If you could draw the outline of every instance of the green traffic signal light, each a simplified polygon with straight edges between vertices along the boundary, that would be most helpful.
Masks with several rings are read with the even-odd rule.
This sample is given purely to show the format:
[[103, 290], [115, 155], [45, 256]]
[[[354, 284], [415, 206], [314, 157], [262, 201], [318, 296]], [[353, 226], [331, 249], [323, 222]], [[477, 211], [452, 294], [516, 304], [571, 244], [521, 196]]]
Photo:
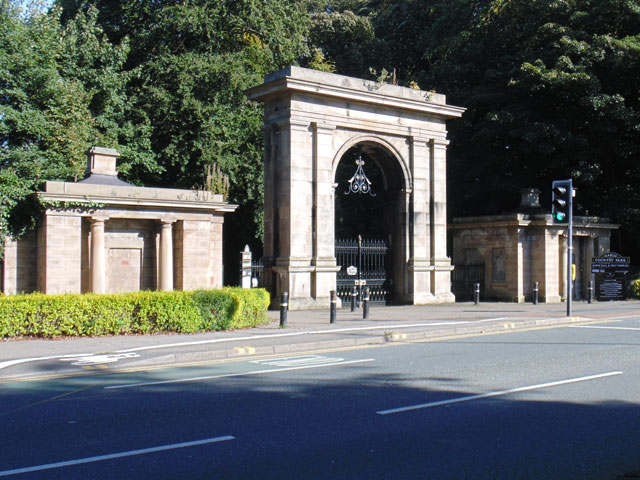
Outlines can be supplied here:
[[566, 218], [566, 216], [564, 212], [556, 212], [553, 216], [554, 220], [555, 220], [558, 222], [564, 222]]
[[571, 200], [570, 197], [572, 190], [572, 184], [571, 180], [560, 180], [552, 182], [552, 218], [555, 223], [567, 223], [569, 214]]

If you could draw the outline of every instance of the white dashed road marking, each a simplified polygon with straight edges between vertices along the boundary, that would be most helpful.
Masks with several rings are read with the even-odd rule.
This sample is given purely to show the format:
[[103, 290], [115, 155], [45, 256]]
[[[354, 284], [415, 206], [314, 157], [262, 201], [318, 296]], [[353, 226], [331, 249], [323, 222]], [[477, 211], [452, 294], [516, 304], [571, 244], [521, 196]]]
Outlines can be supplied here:
[[421, 409], [434, 407], [492, 397], [502, 396], [508, 394], [528, 391], [552, 387], [562, 385], [597, 379], [624, 374], [620, 371], [614, 371], [605, 373], [594, 375], [563, 380], [552, 382], [498, 391], [475, 395], [460, 397], [448, 400], [434, 402], [415, 405], [379, 411], [375, 413], [381, 415], [386, 415]]
[[135, 450], [78, 459], [47, 464], [10, 470], [0, 471], [0, 477], [45, 470], [101, 461], [115, 459], [130, 456], [140, 455], [169, 450], [188, 447], [231, 440], [236, 439], [232, 435], [218, 437], [180, 443]]
[[[206, 376], [194, 377], [141, 383], [107, 386], [105, 390], [129, 388], [138, 387], [179, 383], [196, 381], [211, 380], [226, 378], [265, 374], [299, 370], [326, 367], [338, 365], [347, 365], [370, 362], [374, 362], [374, 359], [363, 359], [347, 361], [340, 358], [330, 358], [324, 357], [324, 361], [320, 362], [321, 357], [317, 359], [307, 358], [315, 356], [306, 356], [297, 358], [302, 364], [295, 366], [261, 370]], [[296, 356], [279, 360], [290, 362], [296, 362]]]

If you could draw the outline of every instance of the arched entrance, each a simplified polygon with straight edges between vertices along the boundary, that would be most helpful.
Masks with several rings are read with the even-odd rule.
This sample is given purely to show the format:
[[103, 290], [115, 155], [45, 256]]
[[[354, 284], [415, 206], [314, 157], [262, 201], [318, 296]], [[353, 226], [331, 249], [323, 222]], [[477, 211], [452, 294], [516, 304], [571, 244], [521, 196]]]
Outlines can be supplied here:
[[392, 305], [395, 299], [401, 297], [401, 291], [395, 292], [402, 284], [402, 249], [393, 249], [396, 244], [400, 245], [405, 235], [402, 219], [405, 180], [398, 162], [391, 152], [383, 146], [372, 141], [358, 143], [347, 150], [338, 163], [335, 174], [335, 253], [337, 266], [341, 268], [337, 273], [337, 294], [343, 302], [350, 300], [353, 289], [361, 296], [364, 285], [369, 288], [371, 302], [382, 305]]
[[[265, 77], [265, 83], [246, 92], [249, 99], [264, 102], [264, 175], [264, 263], [274, 304], [282, 291], [289, 292], [289, 309], [329, 308], [329, 291], [337, 289], [337, 276], [342, 267], [337, 261], [335, 243], [341, 231], [353, 227], [374, 229], [389, 242], [392, 253], [390, 265], [392, 283], [390, 289], [394, 303], [422, 304], [454, 301], [450, 279], [452, 267], [446, 251], [446, 120], [461, 116], [465, 109], [448, 105], [443, 95], [291, 66]], [[371, 224], [368, 228], [360, 213], [350, 220], [344, 214], [344, 208], [336, 203], [345, 186], [340, 183], [342, 166], [353, 168], [350, 179], [357, 170], [356, 155], [362, 155], [364, 171], [376, 176], [372, 183], [373, 193], [383, 197], [374, 209], [379, 215], [367, 214]]]

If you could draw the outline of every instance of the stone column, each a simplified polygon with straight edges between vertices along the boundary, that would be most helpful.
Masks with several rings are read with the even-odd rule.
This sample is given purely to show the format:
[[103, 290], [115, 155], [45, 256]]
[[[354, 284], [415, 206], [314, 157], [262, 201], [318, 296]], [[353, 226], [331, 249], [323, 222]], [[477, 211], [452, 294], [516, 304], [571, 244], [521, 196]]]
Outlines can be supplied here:
[[104, 231], [106, 218], [91, 218], [91, 225], [91, 289], [93, 293], [106, 293], [106, 261], [105, 242]]
[[432, 140], [432, 160], [430, 181], [431, 199], [431, 261], [434, 267], [432, 275], [431, 289], [438, 302], [453, 302], [455, 298], [451, 292], [451, 273], [453, 269], [450, 259], [446, 256], [447, 240], [446, 193], [446, 151], [449, 141], [441, 138]]
[[172, 236], [173, 232], [173, 221], [167, 220], [161, 220], [160, 244], [159, 267], [159, 290], [166, 291], [173, 290], [174, 287], [173, 282], [173, 240]]
[[312, 265], [313, 269], [311, 294], [315, 301], [321, 305], [330, 305], [329, 295], [331, 290], [336, 290], [336, 272], [341, 268], [336, 266], [335, 249], [335, 207], [332, 163], [333, 157], [332, 139], [335, 129], [335, 125], [320, 123], [313, 123], [314, 138], [313, 179], [313, 209], [312, 213], [313, 233]]

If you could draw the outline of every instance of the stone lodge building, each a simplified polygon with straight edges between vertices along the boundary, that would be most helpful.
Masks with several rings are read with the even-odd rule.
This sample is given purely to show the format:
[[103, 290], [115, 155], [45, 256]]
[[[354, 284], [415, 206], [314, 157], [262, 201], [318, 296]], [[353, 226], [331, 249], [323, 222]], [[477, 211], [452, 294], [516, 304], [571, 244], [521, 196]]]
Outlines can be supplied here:
[[116, 169], [117, 150], [94, 147], [88, 151], [88, 177], [76, 183], [47, 181], [43, 191], [37, 193], [37, 198], [45, 209], [35, 231], [18, 240], [7, 240], [0, 268], [0, 291], [6, 294], [26, 293], [37, 291], [49, 294], [94, 292], [111, 293], [144, 290], [188, 290], [200, 288], [217, 288], [222, 286], [222, 237], [224, 214], [235, 210], [237, 206], [225, 202], [222, 196], [206, 191], [135, 187], [118, 179]]
[[[521, 205], [516, 213], [488, 216], [454, 218], [449, 230], [452, 240], [452, 256], [454, 267], [454, 290], [463, 288], [465, 274], [474, 272], [482, 278], [474, 278], [466, 283], [481, 282], [481, 295], [483, 299], [522, 302], [532, 300], [534, 282], [538, 282], [540, 301], [552, 303], [567, 299], [567, 272], [568, 264], [566, 244], [567, 240], [566, 227], [553, 223], [551, 215], [543, 210], [539, 203], [539, 189], [523, 189]], [[573, 216], [573, 263], [575, 267], [574, 298], [587, 299], [587, 290], [591, 275], [591, 259], [609, 252], [611, 231], [620, 227], [604, 218]], [[463, 296], [463, 292], [459, 290], [458, 298]]]

